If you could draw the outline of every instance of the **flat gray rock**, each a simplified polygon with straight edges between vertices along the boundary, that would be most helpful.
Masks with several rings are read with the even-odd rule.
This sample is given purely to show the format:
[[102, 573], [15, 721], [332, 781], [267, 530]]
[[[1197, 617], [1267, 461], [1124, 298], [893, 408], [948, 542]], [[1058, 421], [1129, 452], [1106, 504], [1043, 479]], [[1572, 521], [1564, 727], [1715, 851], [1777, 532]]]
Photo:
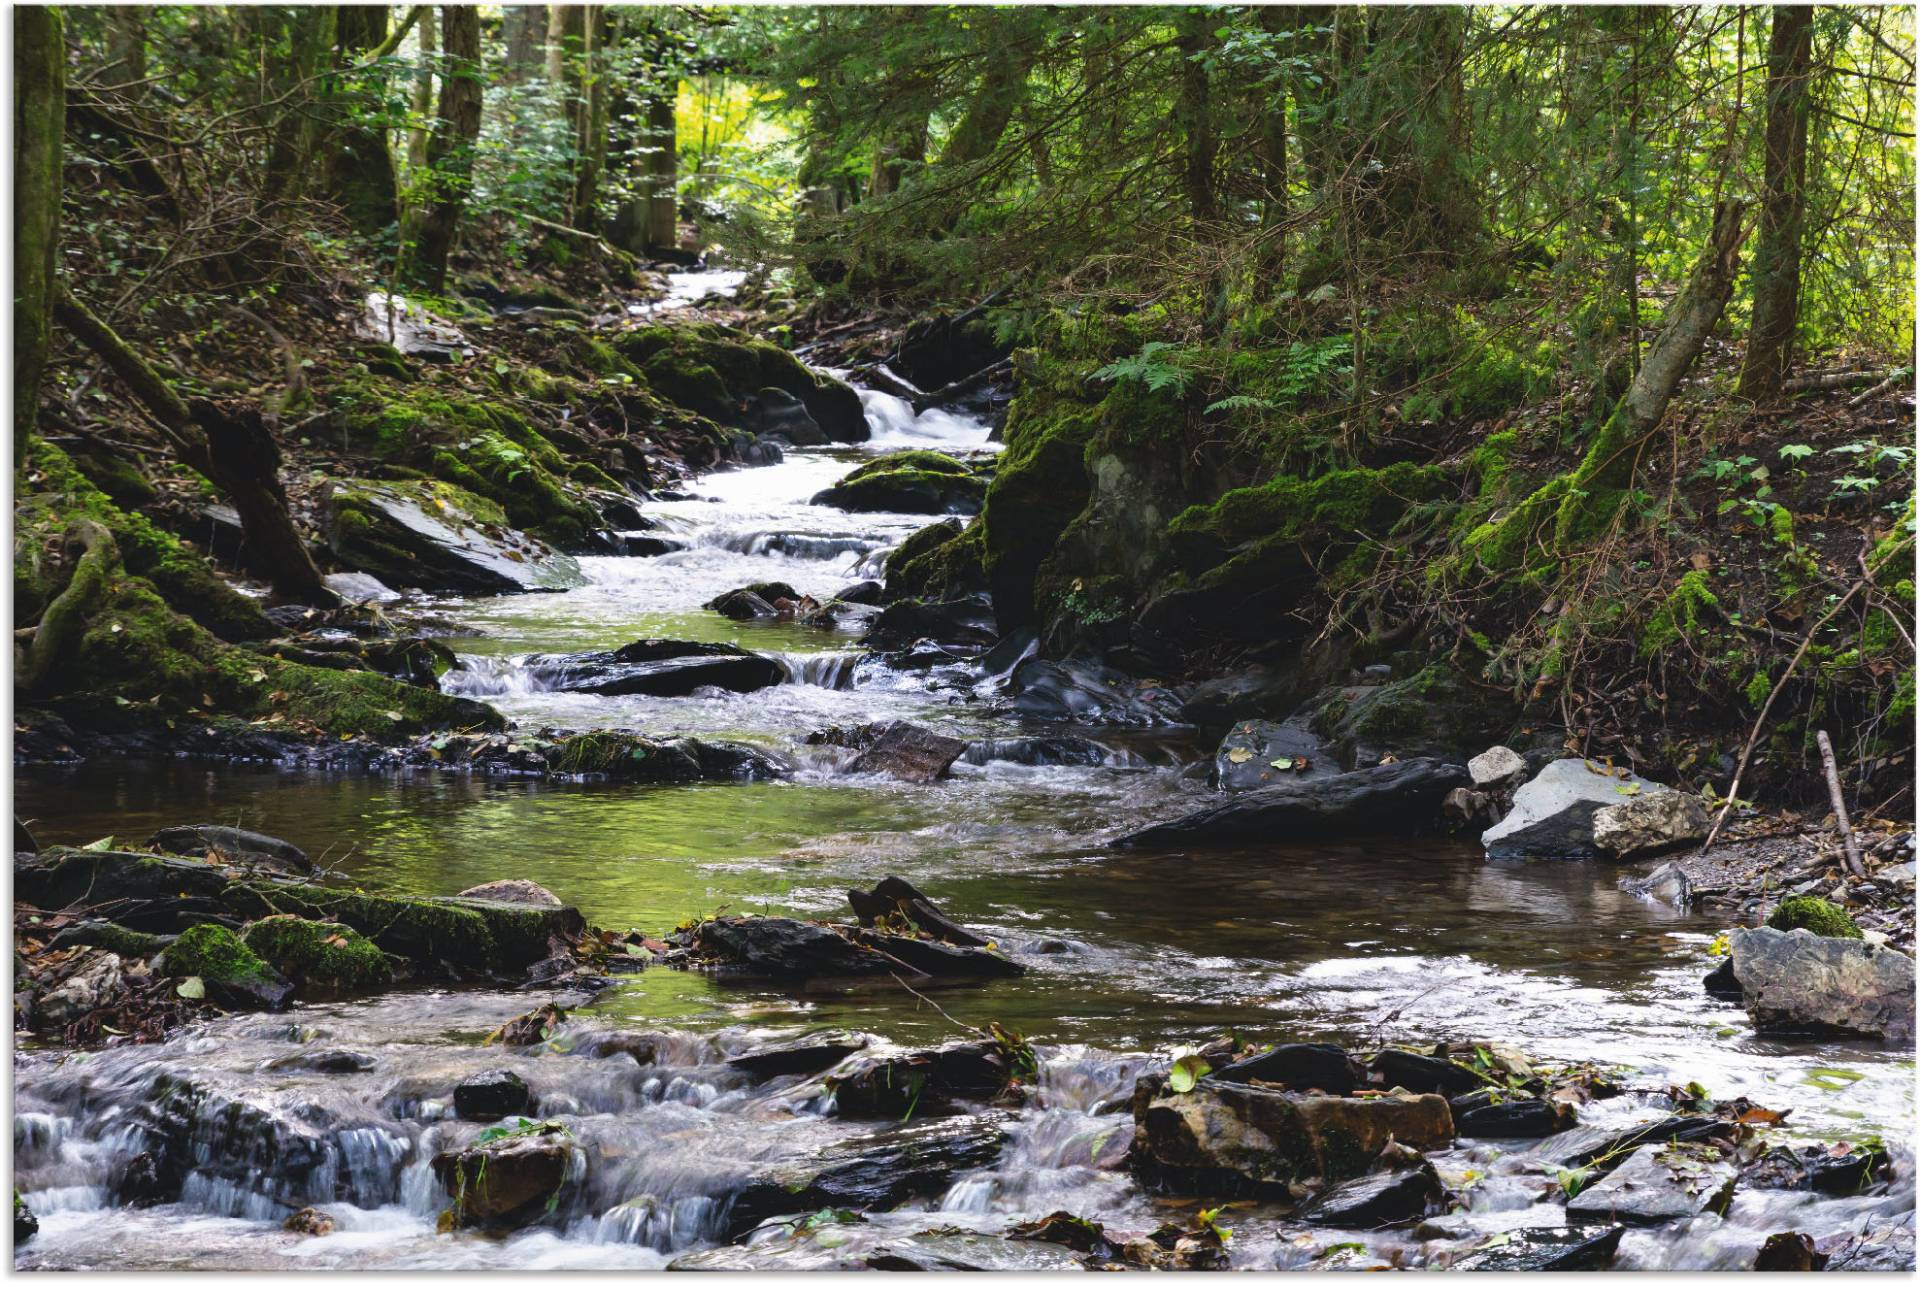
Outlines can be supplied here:
[[1545, 858], [1599, 859], [1605, 855], [1594, 840], [1594, 816], [1603, 808], [1621, 803], [1632, 797], [1670, 792], [1666, 786], [1642, 779], [1623, 769], [1609, 771], [1599, 764], [1579, 758], [1566, 758], [1552, 762], [1516, 791], [1511, 812], [1481, 837], [1490, 859]]
[[1437, 820], [1442, 799], [1453, 789], [1467, 784], [1464, 768], [1429, 758], [1418, 758], [1297, 783], [1282, 783], [1237, 794], [1222, 802], [1120, 837], [1112, 845], [1121, 848], [1183, 848], [1281, 842], [1333, 835], [1390, 835], [1417, 831]]
[[1733, 969], [1754, 1027], [1766, 1033], [1857, 1034], [1900, 1043], [1910, 1042], [1914, 1036], [1915, 976], [1913, 959], [1890, 948], [1854, 939], [1816, 936], [1805, 930], [1786, 932], [1764, 927], [1734, 929], [1729, 937]]
[[1711, 1146], [1682, 1143], [1644, 1145], [1606, 1176], [1583, 1189], [1567, 1204], [1567, 1222], [1617, 1222], [1633, 1225], [1652, 1225], [1695, 1216], [1708, 1211], [1723, 1212], [1731, 1199], [1737, 1176], [1735, 1166]]

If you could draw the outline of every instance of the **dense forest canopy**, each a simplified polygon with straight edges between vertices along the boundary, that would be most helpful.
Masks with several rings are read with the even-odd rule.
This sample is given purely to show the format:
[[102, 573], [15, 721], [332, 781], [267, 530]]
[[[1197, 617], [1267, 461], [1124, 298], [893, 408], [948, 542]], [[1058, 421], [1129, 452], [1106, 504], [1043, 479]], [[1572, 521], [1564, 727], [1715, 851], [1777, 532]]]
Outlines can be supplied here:
[[[629, 288], [637, 267], [708, 260], [748, 270], [762, 332], [790, 344], [859, 317], [948, 319], [952, 363], [924, 381], [977, 380], [1013, 394], [1008, 463], [981, 520], [944, 559], [984, 576], [1003, 622], [1034, 624], [1057, 652], [1123, 650], [1155, 670], [1341, 638], [1388, 650], [1417, 623], [1445, 623], [1452, 663], [1581, 729], [1629, 690], [1661, 710], [1697, 699], [1724, 719], [1789, 681], [1776, 650], [1858, 571], [1851, 545], [1898, 539], [1910, 522], [1910, 444], [1874, 431], [1814, 447], [1765, 418], [1782, 397], [1884, 384], [1913, 367], [1913, 11], [1906, 7], [738, 6], [164, 6], [23, 10], [16, 70], [21, 194], [15, 253], [30, 272], [20, 299], [22, 445], [35, 422], [36, 373], [54, 362], [42, 406], [68, 434], [107, 396], [48, 319], [114, 370], [165, 432], [176, 458], [233, 497], [280, 593], [317, 598], [320, 573], [258, 461], [288, 425], [338, 426], [339, 365], [304, 345], [321, 302], [377, 288], [450, 318], [549, 278], [568, 300]], [[1865, 732], [1912, 711], [1908, 646], [1864, 599], [1842, 614], [1863, 637], [1817, 641], [1789, 696]], [[1703, 532], [1759, 541], [1718, 631], [1698, 628], [1711, 590], [1685, 578]], [[265, 344], [288, 372], [247, 439], [205, 397], [261, 387], [226, 370]], [[1280, 587], [1245, 625], [1205, 606]], [[1684, 683], [1667, 673], [1672, 644], [1693, 653]], [[1310, 574], [1279, 558], [1307, 542]], [[1863, 764], [1890, 750], [1862, 732]]]

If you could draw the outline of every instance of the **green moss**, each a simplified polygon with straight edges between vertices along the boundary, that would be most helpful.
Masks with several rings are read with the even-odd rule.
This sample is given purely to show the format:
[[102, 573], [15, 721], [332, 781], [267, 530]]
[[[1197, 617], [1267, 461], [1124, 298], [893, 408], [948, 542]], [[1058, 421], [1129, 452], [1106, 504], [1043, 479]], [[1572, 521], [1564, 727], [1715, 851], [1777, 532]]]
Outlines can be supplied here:
[[983, 525], [977, 522], [962, 530], [957, 523], [951, 521], [919, 530], [888, 557], [885, 580], [891, 596], [941, 601], [955, 599], [978, 590], [985, 583]]
[[618, 731], [575, 734], [556, 744], [547, 754], [549, 768], [557, 774], [605, 777], [623, 782], [664, 783], [694, 782], [702, 777], [698, 759], [681, 744]]
[[197, 976], [208, 981], [237, 984], [264, 984], [273, 982], [275, 978], [271, 968], [226, 927], [203, 922], [187, 928], [166, 951], [166, 969], [171, 976]]
[[927, 473], [962, 476], [972, 473], [970, 467], [945, 453], [922, 449], [912, 449], [883, 456], [859, 466], [844, 477], [842, 482], [852, 481], [876, 474], [889, 473], [899, 470], [912, 470]]
[[642, 328], [622, 335], [614, 342], [624, 358], [637, 367], [653, 390], [685, 408], [723, 424], [745, 429], [742, 410], [760, 390], [773, 387], [799, 400], [829, 439], [854, 442], [867, 437], [865, 417], [857, 394], [844, 383], [815, 373], [781, 347], [716, 324], [695, 323]]
[[341, 923], [312, 921], [292, 916], [276, 916], [253, 922], [243, 929], [241, 940], [245, 947], [294, 981], [331, 991], [360, 991], [380, 987], [393, 980], [393, 968], [385, 953], [354, 929]]
[[1863, 938], [1860, 930], [1845, 910], [1821, 898], [1809, 896], [1789, 896], [1779, 902], [1767, 918], [1766, 926], [1777, 930], [1788, 931], [1804, 928], [1819, 936], [1854, 939]]
[[1092, 490], [1086, 464], [1087, 448], [1101, 426], [1100, 407], [1061, 397], [1056, 390], [1038, 386], [1022, 389], [1009, 410], [1003, 450], [994, 479], [985, 493], [981, 522], [982, 563], [992, 588], [996, 613], [1004, 628], [1034, 620], [1034, 583], [1037, 570], [1067, 527], [1088, 503]]
[[1704, 570], [1692, 569], [1682, 576], [1671, 593], [1649, 620], [1641, 635], [1640, 654], [1647, 658], [1699, 630], [1700, 616], [1706, 610], [1717, 607], [1718, 599], [1709, 587], [1707, 574]]
[[934, 513], [947, 512], [970, 513], [979, 509], [988, 487], [980, 477], [907, 467], [875, 471], [864, 467], [814, 496], [812, 503], [857, 512]]
[[112, 532], [128, 572], [148, 579], [172, 606], [223, 639], [232, 641], [265, 638], [277, 632], [258, 604], [222, 581], [207, 560], [136, 512], [124, 511], [85, 478], [65, 452], [37, 437], [28, 443], [27, 458], [15, 481], [14, 578], [16, 626], [30, 623], [61, 589], [67, 572], [52, 555], [71, 520], [91, 517]]
[[1177, 551], [1191, 552], [1204, 563], [1204, 552], [1260, 539], [1300, 540], [1310, 536], [1348, 537], [1382, 533], [1412, 504], [1433, 499], [1447, 486], [1446, 472], [1438, 467], [1400, 463], [1381, 469], [1350, 468], [1309, 479], [1283, 475], [1258, 486], [1233, 489], [1211, 504], [1191, 507], [1174, 518], [1169, 527]]

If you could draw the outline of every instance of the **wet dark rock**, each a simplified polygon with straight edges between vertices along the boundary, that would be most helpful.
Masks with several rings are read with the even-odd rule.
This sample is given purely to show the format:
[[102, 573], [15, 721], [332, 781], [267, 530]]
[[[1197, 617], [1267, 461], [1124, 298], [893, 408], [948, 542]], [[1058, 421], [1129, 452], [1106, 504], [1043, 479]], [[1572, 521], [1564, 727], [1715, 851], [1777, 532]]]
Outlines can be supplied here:
[[1740, 1185], [1747, 1189], [1802, 1190], [1837, 1196], [1860, 1194], [1873, 1185], [1888, 1166], [1888, 1156], [1882, 1148], [1864, 1144], [1850, 1144], [1846, 1148], [1817, 1146], [1797, 1147], [1775, 1146], [1741, 1171]]
[[698, 956], [757, 975], [791, 978], [879, 975], [898, 970], [898, 964], [881, 953], [855, 945], [833, 929], [791, 918], [735, 916], [707, 919], [689, 932], [688, 944]]
[[520, 1076], [510, 1070], [494, 1069], [469, 1076], [454, 1088], [453, 1099], [456, 1114], [462, 1119], [488, 1121], [529, 1112], [532, 1100], [528, 1086]]
[[638, 641], [613, 651], [596, 651], [566, 655], [535, 655], [527, 666], [556, 690], [607, 695], [638, 694], [680, 698], [707, 687], [746, 693], [784, 682], [787, 672], [777, 661], [730, 644], [651, 639]]
[[345, 1049], [327, 1049], [316, 1051], [304, 1051], [273, 1059], [264, 1067], [269, 1071], [282, 1072], [328, 1074], [347, 1074], [368, 1072], [376, 1068], [377, 1063], [373, 1057], [362, 1053]]
[[1735, 973], [1732, 958], [1724, 958], [1710, 973], [1704, 977], [1704, 986], [1708, 995], [1723, 1001], [1740, 1002], [1744, 1000], [1744, 992]]
[[1504, 691], [1476, 682], [1450, 667], [1436, 665], [1391, 683], [1345, 686], [1325, 691], [1309, 702], [1314, 729], [1337, 753], [1343, 765], [1373, 765], [1389, 754], [1403, 760], [1424, 756], [1464, 764], [1468, 758], [1508, 734], [1515, 716], [1512, 700]]
[[1568, 1222], [1619, 1222], [1631, 1225], [1654, 1225], [1707, 1212], [1723, 1213], [1736, 1185], [1736, 1168], [1712, 1146], [1699, 1144], [1643, 1145], [1602, 1179], [1588, 1183], [1567, 1205]]
[[1569, 1105], [1538, 1098], [1522, 1098], [1501, 1101], [1464, 1110], [1458, 1104], [1454, 1106], [1456, 1131], [1461, 1137], [1482, 1138], [1544, 1138], [1574, 1127], [1574, 1113]]
[[1359, 1085], [1361, 1070], [1350, 1054], [1335, 1045], [1322, 1043], [1281, 1044], [1271, 1050], [1214, 1070], [1210, 1077], [1223, 1082], [1236, 1083], [1262, 1082], [1276, 1084], [1298, 1091], [1316, 1090], [1336, 1096], [1348, 1096]]
[[909, 782], [928, 783], [944, 777], [953, 763], [967, 748], [966, 741], [942, 735], [905, 721], [890, 721], [879, 727], [859, 755], [847, 768], [848, 773], [885, 773]]
[[1912, 1273], [1916, 1262], [1915, 1228], [1911, 1221], [1904, 1220], [1886, 1226], [1872, 1227], [1860, 1232], [1842, 1232], [1816, 1240], [1816, 1252], [1827, 1260], [1824, 1269], [1830, 1271], [1876, 1271]]
[[1467, 781], [1463, 768], [1428, 759], [1414, 759], [1297, 783], [1284, 783], [1240, 793], [1223, 802], [1120, 837], [1112, 845], [1123, 848], [1172, 848], [1234, 845], [1337, 835], [1389, 835], [1415, 832], [1433, 823], [1445, 794]]
[[971, 597], [966, 599], [938, 602], [909, 599], [898, 600], [888, 605], [873, 622], [864, 640], [870, 647], [897, 649], [927, 639], [942, 645], [989, 645], [998, 639], [998, 630], [990, 603], [983, 597]]
[[792, 767], [774, 752], [744, 744], [714, 742], [694, 738], [662, 739], [624, 729], [585, 731], [543, 730], [538, 737], [452, 734], [416, 740], [403, 758], [406, 765], [507, 776], [602, 778], [616, 782], [685, 783], [708, 781], [762, 781], [788, 777]]
[[526, 534], [488, 522], [460, 508], [456, 490], [436, 488], [432, 485], [354, 481], [333, 486], [327, 499], [328, 541], [335, 555], [351, 569], [371, 574], [388, 585], [480, 595], [560, 589], [581, 581], [577, 565]]
[[946, 943], [963, 946], [984, 947], [988, 942], [945, 916], [922, 892], [902, 878], [890, 876], [881, 880], [871, 891], [849, 890], [847, 895], [850, 906], [863, 927], [872, 927], [881, 919], [904, 918], [919, 929]]
[[650, 532], [631, 532], [619, 534], [623, 553], [629, 556], [651, 558], [677, 553], [689, 549], [688, 542]]
[[1245, 721], [1236, 724], [1222, 740], [1214, 756], [1213, 778], [1216, 787], [1225, 792], [1240, 792], [1275, 785], [1330, 777], [1340, 772], [1340, 767], [1303, 719], [1296, 718], [1285, 722]]
[[1814, 1240], [1804, 1233], [1784, 1232], [1769, 1236], [1757, 1255], [1752, 1270], [1759, 1272], [1809, 1272], [1823, 1269], [1827, 1259], [1816, 1251]]
[[336, 1221], [332, 1216], [317, 1208], [309, 1206], [297, 1210], [286, 1218], [282, 1225], [282, 1229], [294, 1234], [324, 1236], [332, 1233], [336, 1228]]
[[1081, 724], [1136, 727], [1178, 727], [1184, 722], [1180, 692], [1154, 682], [1139, 680], [1111, 667], [1085, 660], [1055, 661], [1031, 657], [1014, 668], [1010, 680], [1013, 708], [1018, 714], [1032, 719]]
[[729, 1217], [728, 1238], [736, 1238], [772, 1217], [830, 1209], [882, 1212], [912, 1199], [942, 1195], [959, 1173], [992, 1166], [999, 1158], [1006, 1142], [1006, 1115], [995, 1113], [906, 1125], [836, 1143], [807, 1164], [787, 1166], [753, 1179], [735, 1198]]
[[811, 504], [853, 512], [972, 515], [979, 512], [989, 480], [960, 463], [933, 453], [900, 453], [900, 461], [884, 457], [859, 467], [811, 498]]
[[127, 1161], [115, 1177], [111, 1188], [116, 1202], [130, 1207], [143, 1208], [173, 1201], [178, 1198], [183, 1181], [180, 1171], [167, 1157], [149, 1150], [140, 1152]]
[[821, 446], [830, 441], [801, 399], [780, 388], [768, 386], [760, 389], [750, 401], [744, 418], [747, 428], [759, 435], [779, 435], [795, 446]]
[[1100, 1223], [1059, 1210], [1044, 1217], [1016, 1225], [1008, 1233], [1009, 1238], [1055, 1244], [1103, 1260], [1118, 1259], [1122, 1253], [1121, 1247], [1108, 1237]]
[[841, 588], [832, 595], [832, 600], [852, 604], [878, 606], [881, 602], [885, 590], [880, 582], [871, 580], [862, 580]]
[[847, 1118], [877, 1118], [894, 1119], [955, 1113], [959, 1102], [981, 1102], [999, 1095], [1016, 1074], [1015, 1054], [995, 1040], [963, 1040], [912, 1052], [858, 1056], [826, 1081], [837, 1114]]
[[1728, 1135], [1732, 1130], [1726, 1122], [1709, 1116], [1693, 1115], [1675, 1115], [1637, 1126], [1604, 1138], [1597, 1143], [1578, 1147], [1560, 1158], [1560, 1162], [1572, 1167], [1589, 1167], [1610, 1168], [1630, 1152], [1650, 1144], [1691, 1143]]
[[498, 902], [556, 908], [564, 906], [563, 901], [543, 886], [526, 879], [502, 879], [481, 884], [459, 892], [456, 898], [488, 900]]
[[16, 1246], [22, 1245], [33, 1238], [38, 1232], [39, 1222], [16, 1189], [14, 1193], [13, 1209], [13, 1241]]
[[304, 851], [288, 842], [257, 832], [216, 824], [197, 824], [162, 828], [153, 834], [146, 844], [167, 853], [210, 857], [221, 862], [254, 864], [293, 874], [304, 874], [312, 871], [312, 864]]
[[860, 930], [848, 933], [850, 939], [885, 954], [914, 972], [931, 978], [968, 979], [1012, 978], [1023, 975], [1026, 969], [1020, 964], [987, 949], [952, 945], [910, 936], [887, 934], [875, 931]]
[[[783, 611], [780, 606], [784, 601], [788, 606], [797, 606], [807, 598], [790, 585], [782, 582], [767, 582], [744, 586], [724, 593], [707, 602], [703, 606], [733, 620], [780, 617]], [[785, 612], [792, 613], [794, 608], [789, 607]]]
[[1908, 1042], [1914, 1037], [1915, 979], [1913, 959], [1892, 949], [1849, 938], [1816, 936], [1804, 930], [1785, 932], [1765, 927], [1734, 929], [1729, 938], [1733, 971], [1742, 989], [1750, 1021], [1764, 1034], [1847, 1034], [1879, 1038], [1887, 1042]]
[[1507, 1232], [1486, 1242], [1481, 1249], [1451, 1262], [1449, 1269], [1457, 1271], [1601, 1271], [1610, 1269], [1625, 1227], [1616, 1225], [1555, 1228], [1527, 1228]]
[[732, 1057], [727, 1062], [730, 1067], [758, 1078], [764, 1078], [817, 1073], [833, 1067], [849, 1056], [866, 1048], [869, 1042], [863, 1035], [830, 1032]]
[[37, 853], [41, 848], [39, 843], [25, 823], [16, 815], [13, 820], [14, 853]]
[[1092, 766], [1105, 764], [1110, 750], [1091, 740], [1075, 736], [1062, 735], [1045, 737], [976, 739], [969, 742], [964, 757], [971, 765], [983, 765], [991, 761], [1002, 761], [1031, 766]]
[[570, 1133], [555, 1123], [436, 1155], [431, 1164], [435, 1175], [451, 1199], [456, 1224], [510, 1227], [525, 1225], [541, 1217], [568, 1182], [576, 1153]]
[[1424, 1162], [1402, 1172], [1376, 1173], [1352, 1179], [1324, 1191], [1299, 1210], [1297, 1217], [1308, 1224], [1363, 1230], [1379, 1229], [1410, 1223], [1424, 1216], [1446, 1193], [1433, 1166]]
[[1602, 765], [1579, 758], [1563, 758], [1549, 763], [1515, 792], [1511, 812], [1481, 836], [1490, 859], [1546, 858], [1595, 859], [1607, 857], [1595, 838], [1595, 815], [1633, 795], [1666, 793], [1672, 790], [1620, 769], [1610, 772]]
[[[680, 1256], [668, 1265], [671, 1271], [786, 1272], [809, 1271], [988, 1271], [1043, 1272], [1083, 1270], [1079, 1256], [1064, 1248], [1036, 1242], [1010, 1240], [998, 1234], [969, 1231], [943, 1224], [918, 1232], [871, 1226], [856, 1214], [836, 1213], [831, 1220], [773, 1228], [751, 1239]], [[938, 1215], [927, 1215], [929, 1225], [939, 1223]]]
[[1173, 1092], [1162, 1074], [1142, 1078], [1134, 1096], [1135, 1133], [1129, 1163], [1147, 1184], [1187, 1193], [1247, 1194], [1315, 1177], [1337, 1182], [1365, 1174], [1390, 1141], [1422, 1150], [1446, 1148], [1454, 1139], [1451, 1115], [1444, 1097], [1429, 1095], [1339, 1097], [1284, 1091], [1202, 1077], [1188, 1093]]
[[1202, 736], [1210, 739], [1224, 736], [1235, 723], [1251, 720], [1268, 720], [1288, 711], [1300, 701], [1301, 685], [1297, 674], [1256, 664], [1229, 675], [1208, 680], [1193, 687], [1182, 707], [1182, 721], [1198, 729]]

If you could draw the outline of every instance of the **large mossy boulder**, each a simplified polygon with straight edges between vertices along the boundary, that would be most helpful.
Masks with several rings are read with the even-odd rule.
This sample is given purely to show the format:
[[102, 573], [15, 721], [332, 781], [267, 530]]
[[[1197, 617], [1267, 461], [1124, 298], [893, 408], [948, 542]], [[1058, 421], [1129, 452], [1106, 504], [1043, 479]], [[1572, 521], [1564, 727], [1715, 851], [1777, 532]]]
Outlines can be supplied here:
[[391, 585], [468, 594], [494, 594], [567, 588], [583, 581], [575, 562], [510, 524], [505, 509], [455, 485], [427, 479], [379, 482], [343, 481], [333, 484], [326, 497], [327, 540], [338, 559]]
[[947, 519], [915, 531], [885, 558], [885, 594], [888, 599], [959, 600], [985, 592], [988, 587], [984, 566], [983, 526], [977, 521], [964, 527], [957, 519]]
[[1761, 1033], [1799, 1035], [1856, 1035], [1911, 1045], [1915, 1030], [1915, 966], [1912, 958], [1884, 945], [1870, 945], [1862, 939], [1762, 927], [1734, 929], [1729, 936], [1733, 974], [1741, 988], [1750, 1020]]
[[803, 447], [804, 425], [784, 401], [762, 396], [770, 390], [799, 401], [824, 442], [863, 442], [871, 435], [858, 394], [842, 381], [814, 372], [780, 347], [715, 323], [649, 326], [623, 335], [614, 343], [622, 356], [635, 365], [656, 393], [722, 425], [755, 432], [781, 432]]
[[1329, 690], [1317, 699], [1310, 717], [1314, 731], [1338, 751], [1345, 765], [1375, 765], [1388, 754], [1401, 758], [1429, 756], [1464, 762], [1478, 751], [1503, 740], [1518, 716], [1509, 694], [1474, 682], [1445, 664], [1433, 664], [1401, 679], [1377, 685], [1348, 685]]
[[164, 952], [164, 966], [168, 975], [200, 979], [208, 995], [222, 1004], [276, 1008], [284, 1004], [292, 991], [288, 981], [227, 927], [211, 923], [198, 923], [185, 929]]
[[940, 452], [914, 450], [886, 456], [859, 466], [830, 487], [814, 495], [811, 503], [856, 512], [972, 515], [979, 511], [988, 485], [985, 473]]

